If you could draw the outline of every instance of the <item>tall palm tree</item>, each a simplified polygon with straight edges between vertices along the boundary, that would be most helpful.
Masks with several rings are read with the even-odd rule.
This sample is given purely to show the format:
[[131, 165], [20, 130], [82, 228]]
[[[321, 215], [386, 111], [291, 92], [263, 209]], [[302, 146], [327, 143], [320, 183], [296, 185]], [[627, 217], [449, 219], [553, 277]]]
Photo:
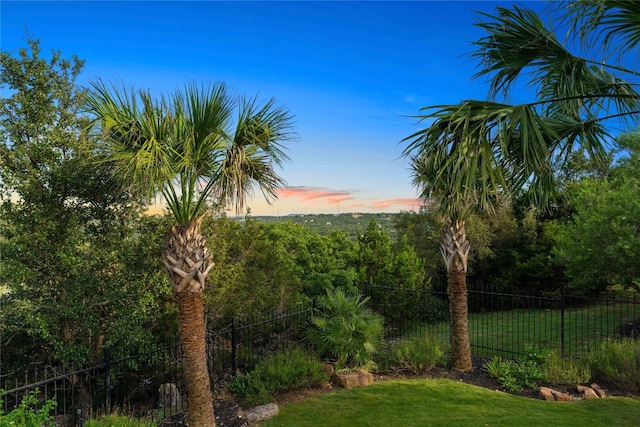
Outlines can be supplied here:
[[[459, 280], [455, 284], [449, 276], [452, 323], [452, 368], [470, 369], [466, 308], [461, 291], [451, 292], [452, 287], [463, 288], [461, 272], [466, 271], [466, 254], [469, 248], [464, 232], [464, 213], [470, 206], [490, 211], [496, 199], [507, 198], [524, 189], [534, 203], [544, 206], [552, 199], [555, 187], [554, 171], [575, 150], [582, 150], [595, 160], [606, 158], [606, 145], [619, 126], [637, 123], [640, 112], [640, 95], [636, 90], [640, 73], [625, 64], [635, 64], [635, 57], [625, 60], [626, 53], [635, 53], [640, 41], [640, 2], [617, 0], [580, 0], [571, 2], [553, 3], [549, 16], [556, 17], [554, 24], [570, 35], [564, 44], [534, 11], [514, 6], [510, 9], [498, 7], [496, 15], [483, 14], [484, 21], [477, 25], [489, 33], [474, 44], [479, 48], [473, 55], [480, 60], [480, 70], [474, 77], [490, 77], [490, 101], [466, 100], [458, 104], [424, 107], [419, 120], [429, 123], [428, 127], [406, 138], [405, 156], [410, 158], [415, 183], [423, 196], [439, 202], [447, 220], [443, 252], [450, 274], [452, 267]], [[527, 103], [509, 104], [509, 96], [522, 77], [535, 92], [535, 99]], [[567, 44], [599, 58], [592, 59], [570, 52]], [[502, 95], [504, 102], [496, 101]]]
[[[507, 186], [508, 175], [502, 164], [498, 161], [499, 156], [488, 141], [474, 135], [464, 136], [454, 123], [437, 120], [429, 127], [413, 134], [402, 141], [409, 142], [403, 153], [410, 159], [414, 185], [419, 189], [420, 195], [426, 202], [434, 204], [444, 219], [443, 239], [440, 245], [441, 252], [447, 271], [447, 286], [451, 324], [451, 348], [450, 367], [455, 370], [467, 371], [472, 369], [472, 364], [468, 328], [468, 313], [466, 276], [468, 267], [468, 256], [471, 245], [466, 235], [466, 219], [468, 214], [474, 211], [494, 212], [501, 200], [501, 195]], [[445, 132], [441, 129], [442, 124], [449, 129]]]
[[155, 99], [148, 91], [134, 91], [97, 81], [92, 84], [87, 103], [87, 111], [94, 116], [94, 130], [119, 176], [129, 182], [132, 190], [153, 197], [161, 192], [175, 222], [166, 241], [162, 261], [174, 290], [179, 312], [179, 325], [188, 388], [189, 426], [214, 426], [213, 404], [205, 350], [205, 329], [203, 311], [203, 292], [212, 263], [200, 226], [210, 204], [215, 203], [224, 206], [234, 205], [238, 213], [256, 188], [270, 201], [276, 197], [276, 192], [284, 183], [274, 168], [286, 160], [283, 143], [293, 138], [292, 117], [272, 99], [260, 106], [254, 98], [232, 98], [224, 84], [204, 85], [189, 84], [168, 98]]

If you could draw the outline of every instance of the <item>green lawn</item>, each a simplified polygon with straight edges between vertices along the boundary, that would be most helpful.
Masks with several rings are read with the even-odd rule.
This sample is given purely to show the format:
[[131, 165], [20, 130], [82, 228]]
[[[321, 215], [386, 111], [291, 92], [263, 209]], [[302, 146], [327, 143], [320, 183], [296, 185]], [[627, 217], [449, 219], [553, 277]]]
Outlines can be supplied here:
[[637, 426], [640, 418], [640, 399], [612, 397], [598, 400], [567, 402], [550, 402], [520, 397], [444, 379], [431, 380], [389, 381], [349, 391], [343, 390], [282, 407], [278, 416], [266, 423], [263, 427], [296, 426], [351, 427], [355, 426], [380, 427], [431, 426], [503, 426], [507, 427], [558, 426], [605, 426], [610, 427]]

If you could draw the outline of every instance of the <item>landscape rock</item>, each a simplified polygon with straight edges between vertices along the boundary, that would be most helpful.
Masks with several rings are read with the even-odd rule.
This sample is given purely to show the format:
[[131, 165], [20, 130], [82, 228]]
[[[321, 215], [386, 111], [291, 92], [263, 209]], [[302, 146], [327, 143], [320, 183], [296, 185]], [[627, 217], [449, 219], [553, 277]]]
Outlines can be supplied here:
[[590, 386], [597, 394], [600, 398], [602, 398], [606, 397], [606, 393], [604, 389], [603, 389], [596, 383], [592, 383]]
[[539, 390], [542, 399], [549, 401], [570, 401], [572, 400], [570, 395], [547, 387], [540, 387]]
[[249, 422], [252, 423], [265, 421], [271, 419], [279, 413], [279, 408], [277, 404], [273, 403], [269, 403], [269, 404], [258, 406], [251, 409], [247, 411], [242, 413], [241, 416]]
[[162, 408], [181, 408], [183, 404], [182, 398], [178, 389], [177, 385], [173, 383], [164, 383], [159, 386], [159, 406]]
[[599, 397], [597, 393], [591, 388], [587, 387], [583, 392], [583, 395], [586, 400], [598, 399]]
[[555, 401], [555, 399], [551, 389], [546, 387], [541, 387], [539, 388], [540, 394], [542, 399], [548, 401]]
[[332, 376], [332, 380], [337, 386], [342, 387], [348, 390], [355, 388], [369, 385], [373, 383], [373, 375], [369, 372], [362, 369], [356, 369], [352, 371], [345, 371], [337, 372]]

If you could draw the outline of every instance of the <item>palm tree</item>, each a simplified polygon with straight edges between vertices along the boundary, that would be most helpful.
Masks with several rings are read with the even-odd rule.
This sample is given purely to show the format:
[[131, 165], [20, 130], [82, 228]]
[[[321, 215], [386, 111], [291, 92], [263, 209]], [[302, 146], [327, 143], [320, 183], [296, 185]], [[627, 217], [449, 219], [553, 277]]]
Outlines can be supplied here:
[[[413, 134], [402, 141], [409, 143], [403, 154], [410, 159], [414, 185], [419, 189], [421, 198], [435, 206], [444, 219], [443, 239], [440, 245], [441, 252], [447, 271], [447, 286], [451, 324], [451, 344], [450, 367], [455, 370], [467, 371], [472, 369], [472, 364], [468, 328], [468, 313], [466, 277], [470, 244], [466, 234], [466, 219], [468, 214], [477, 210], [492, 213], [497, 207], [508, 177], [504, 168], [497, 160], [499, 156], [487, 141], [472, 135], [465, 137], [456, 129], [453, 123], [436, 120], [430, 127]], [[440, 125], [445, 125], [452, 130], [443, 134]]]
[[203, 85], [189, 84], [168, 98], [154, 99], [148, 91], [134, 91], [97, 81], [92, 84], [87, 103], [87, 111], [94, 116], [94, 130], [118, 175], [131, 185], [131, 190], [152, 197], [161, 192], [175, 222], [166, 241], [162, 261], [174, 290], [179, 312], [179, 325], [188, 388], [189, 426], [214, 426], [213, 405], [205, 348], [205, 331], [203, 311], [203, 292], [212, 263], [200, 226], [210, 204], [216, 203], [223, 207], [233, 205], [238, 213], [257, 187], [269, 202], [276, 197], [276, 190], [285, 183], [274, 169], [286, 160], [283, 143], [293, 138], [292, 118], [286, 110], [276, 106], [273, 98], [260, 107], [255, 98], [238, 98], [230, 96], [225, 84]]
[[[576, 150], [582, 150], [595, 161], [606, 158], [606, 146], [617, 126], [636, 123], [640, 112], [640, 95], [635, 89], [640, 73], [625, 65], [625, 53], [634, 52], [640, 42], [640, 2], [608, 0], [579, 0], [560, 3], [561, 7], [555, 10], [558, 26], [572, 35], [566, 42], [590, 54], [601, 55], [601, 59], [591, 59], [572, 53], [544, 23], [534, 11], [517, 7], [497, 9], [497, 15], [483, 14], [485, 21], [477, 24], [489, 34], [475, 43], [478, 48], [473, 55], [480, 60], [480, 69], [475, 77], [490, 77], [490, 101], [467, 100], [458, 104], [424, 107], [419, 120], [430, 123], [428, 127], [406, 138], [407, 146], [403, 152], [411, 161], [414, 180], [424, 198], [439, 202], [447, 223], [442, 251], [447, 263], [452, 322], [452, 368], [469, 369], [471, 365], [466, 316], [466, 284], [462, 279], [469, 247], [464, 231], [464, 214], [470, 207], [491, 211], [496, 200], [509, 198], [525, 188], [533, 203], [544, 206], [552, 199], [555, 187], [554, 172]], [[508, 99], [516, 84], [523, 76], [535, 91], [535, 99], [529, 103], [511, 104]], [[505, 102], [496, 101], [501, 95]], [[450, 276], [453, 270], [457, 281]]]

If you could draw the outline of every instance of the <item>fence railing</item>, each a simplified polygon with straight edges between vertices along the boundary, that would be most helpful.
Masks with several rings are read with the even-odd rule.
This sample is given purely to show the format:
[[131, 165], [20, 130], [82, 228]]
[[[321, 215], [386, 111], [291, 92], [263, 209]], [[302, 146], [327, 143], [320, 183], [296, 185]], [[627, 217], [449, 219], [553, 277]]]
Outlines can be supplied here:
[[[6, 413], [16, 406], [25, 395], [37, 389], [39, 400], [54, 399], [58, 402], [55, 412], [56, 421], [63, 426], [82, 426], [85, 420], [116, 410], [138, 418], [161, 419], [182, 409], [182, 396], [186, 396], [181, 345], [157, 346], [131, 356], [115, 358], [105, 349], [102, 363], [83, 369], [46, 367], [13, 374], [0, 372], [0, 388], [7, 390], [2, 407]], [[624, 326], [640, 323], [640, 299], [635, 296], [626, 299], [604, 298], [597, 299], [568, 295], [563, 292], [556, 296], [510, 294], [493, 289], [470, 287], [468, 291], [469, 309], [469, 331], [473, 354], [487, 357], [495, 355], [516, 356], [525, 353], [529, 346], [559, 351], [564, 355], [576, 355], [598, 346], [606, 338], [625, 336]], [[313, 310], [312, 305], [279, 315], [252, 321], [233, 319], [227, 328], [208, 335], [207, 346], [209, 369], [215, 387], [225, 383], [237, 372], [250, 370], [265, 356], [299, 343]], [[422, 334], [450, 339], [448, 304], [446, 292], [370, 286], [365, 289], [370, 306], [385, 318], [386, 336], [391, 339], [402, 336]]]
[[[635, 293], [626, 298], [603, 297], [595, 298], [567, 293], [563, 290], [556, 295], [526, 295], [499, 291], [492, 287], [471, 285], [468, 289], [469, 317], [469, 337], [474, 354], [487, 357], [502, 355], [506, 357], [516, 357], [530, 350], [553, 350], [565, 356], [576, 356], [597, 348], [605, 339], [627, 337], [638, 338], [640, 333], [640, 299]], [[401, 335], [410, 330], [418, 328], [446, 339], [450, 338], [448, 303], [446, 292], [422, 291], [370, 286], [365, 289], [372, 308], [384, 316], [386, 321], [387, 336]]]
[[[103, 362], [80, 370], [73, 367], [42, 367], [18, 373], [0, 373], [0, 389], [5, 390], [1, 407], [5, 413], [14, 409], [27, 394], [37, 391], [37, 397], [42, 402], [53, 398], [57, 403], [53, 413], [58, 426], [82, 426], [86, 420], [115, 411], [135, 417], [158, 420], [182, 410], [183, 396], [186, 396], [186, 384], [183, 370], [182, 349], [180, 344], [164, 346], [154, 346], [140, 353], [115, 359], [108, 348], [103, 350]], [[213, 384], [217, 386], [224, 383], [238, 370], [249, 370], [263, 357], [298, 343], [314, 307], [308, 306], [287, 313], [255, 321], [233, 319], [229, 327], [211, 334], [207, 338], [208, 365]]]

